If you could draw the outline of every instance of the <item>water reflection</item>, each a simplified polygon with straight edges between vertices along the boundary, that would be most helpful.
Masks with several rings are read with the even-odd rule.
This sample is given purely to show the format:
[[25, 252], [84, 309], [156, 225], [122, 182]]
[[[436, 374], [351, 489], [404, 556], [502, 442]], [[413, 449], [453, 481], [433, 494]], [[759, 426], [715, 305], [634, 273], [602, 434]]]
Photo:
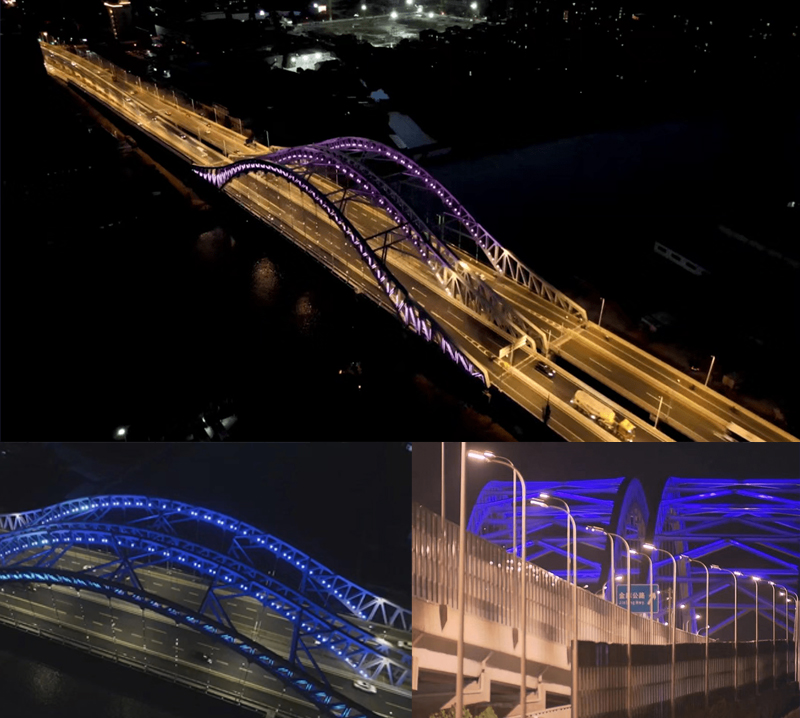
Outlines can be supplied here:
[[253, 267], [251, 282], [251, 288], [252, 294], [260, 305], [270, 305], [274, 303], [279, 293], [279, 286], [281, 277], [275, 264], [269, 259], [265, 257], [257, 261]]
[[35, 696], [36, 694], [38, 704], [49, 706], [58, 703], [63, 692], [63, 678], [61, 673], [46, 665], [39, 663], [30, 664], [31, 669], [29, 677], [32, 684], [31, 689]]
[[200, 258], [204, 261], [213, 262], [225, 256], [234, 245], [234, 240], [228, 236], [226, 232], [218, 227], [214, 229], [199, 235], [195, 245], [195, 249]]
[[319, 313], [313, 303], [310, 293], [304, 293], [297, 301], [295, 308], [295, 316], [297, 320], [297, 325], [302, 334], [310, 335], [313, 331], [319, 319]]

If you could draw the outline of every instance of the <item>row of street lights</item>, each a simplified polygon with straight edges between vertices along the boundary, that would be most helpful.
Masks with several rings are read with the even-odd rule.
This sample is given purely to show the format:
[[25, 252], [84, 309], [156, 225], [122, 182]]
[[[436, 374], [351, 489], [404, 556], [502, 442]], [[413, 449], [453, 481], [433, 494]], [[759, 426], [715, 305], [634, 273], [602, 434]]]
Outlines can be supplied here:
[[[572, 718], [578, 718], [578, 623], [577, 600], [577, 531], [574, 518], [566, 501], [543, 492], [539, 494], [539, 499], [527, 500], [527, 486], [521, 474], [510, 460], [488, 451], [466, 451], [466, 443], [461, 443], [461, 479], [458, 580], [458, 601], [460, 620], [457, 649], [456, 716], [464, 715], [463, 684], [465, 592], [466, 466], [466, 458], [506, 466], [513, 471], [513, 555], [517, 557], [516, 524], [516, 482], [520, 483], [523, 508], [521, 522], [520, 620], [521, 659], [520, 664], [520, 704], [522, 717], [527, 715], [527, 678], [526, 673], [527, 611], [526, 550], [527, 542], [526, 509], [527, 504], [563, 511], [567, 516], [567, 583], [572, 569], [571, 653], [572, 659]], [[611, 544], [611, 575], [615, 580], [613, 539], [617, 538], [625, 544], [627, 559], [626, 583], [627, 607], [627, 714], [631, 716], [632, 704], [632, 618], [630, 593], [631, 555], [641, 556], [650, 560], [649, 585], [653, 586], [653, 562], [649, 556], [632, 549], [625, 538], [598, 526], [586, 526], [587, 530], [602, 533], [608, 537]], [[670, 608], [671, 642], [671, 670], [670, 693], [671, 717], [675, 717], [677, 558], [702, 565], [706, 574], [706, 622], [709, 624], [709, 567], [701, 561], [685, 554], [675, 555], [650, 543], [643, 543], [643, 550], [665, 553], [673, 563], [672, 595]], [[734, 577], [734, 624], [735, 662], [734, 691], [738, 700], [738, 624], [737, 577], [743, 574], [739, 571], [731, 571], [712, 563], [710, 569], [729, 572]], [[788, 644], [788, 613], [789, 595], [793, 596], [796, 608], [800, 603], [797, 595], [784, 586], [768, 581], [773, 590], [773, 657], [776, 637], [775, 587], [783, 589], [779, 596], [785, 596], [786, 614], [786, 639]], [[710, 624], [705, 630], [705, 661], [704, 690], [706, 708], [709, 700], [709, 642]], [[758, 585], [760, 577], [752, 576], [756, 590], [756, 647], [758, 643]], [[444, 444], [442, 444], [442, 518], [444, 518]], [[564, 504], [564, 508], [546, 502], [558, 501]], [[756, 664], [756, 690], [758, 690], [758, 668]], [[572, 552], [570, 557], [570, 539]], [[651, 600], [651, 618], [653, 613]]]

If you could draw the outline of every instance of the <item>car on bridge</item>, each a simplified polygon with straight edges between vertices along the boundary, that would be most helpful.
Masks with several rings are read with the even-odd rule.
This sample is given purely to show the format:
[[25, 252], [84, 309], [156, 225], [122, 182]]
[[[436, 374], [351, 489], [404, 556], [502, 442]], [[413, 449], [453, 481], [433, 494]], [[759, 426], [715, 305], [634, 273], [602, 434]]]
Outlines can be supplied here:
[[353, 686], [358, 689], [367, 693], [376, 694], [377, 690], [375, 686], [365, 681], [361, 680], [357, 680], [353, 682]]
[[402, 640], [398, 640], [400, 641], [397, 641], [397, 645], [400, 649], [405, 650], [410, 650], [412, 649], [412, 645], [410, 642]]
[[212, 658], [206, 654], [199, 651], [195, 653], [195, 657], [200, 661], [210, 664], [214, 664]]
[[538, 361], [535, 366], [536, 370], [544, 374], [550, 378], [554, 377], [556, 374], [556, 370], [546, 363], [542, 361]]

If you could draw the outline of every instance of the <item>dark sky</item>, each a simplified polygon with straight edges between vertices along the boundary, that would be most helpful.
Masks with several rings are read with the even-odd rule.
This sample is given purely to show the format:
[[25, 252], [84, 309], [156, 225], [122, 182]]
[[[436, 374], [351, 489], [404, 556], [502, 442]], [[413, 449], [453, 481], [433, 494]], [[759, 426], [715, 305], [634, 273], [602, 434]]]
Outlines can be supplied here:
[[[485, 449], [510, 459], [516, 466], [525, 480], [534, 481], [634, 477], [639, 479], [644, 487], [652, 510], [659, 499], [665, 480], [672, 476], [686, 478], [800, 478], [800, 447], [796, 444], [679, 444], [529, 443], [468, 443], [467, 449]], [[414, 442], [412, 481], [412, 499], [438, 512], [440, 508], [441, 482], [441, 444]], [[469, 513], [482, 487], [491, 480], [511, 480], [511, 470], [497, 465], [478, 463], [467, 460], [467, 509]], [[445, 443], [447, 518], [454, 521], [458, 519], [460, 460], [460, 443]]]
[[349, 579], [388, 587], [408, 595], [410, 580], [410, 455], [405, 442], [369, 443], [131, 444], [118, 443], [72, 444], [0, 444], [7, 453], [0, 455], [0, 512], [30, 509], [73, 497], [104, 493], [136, 493], [183, 500], [230, 514], [273, 533]]

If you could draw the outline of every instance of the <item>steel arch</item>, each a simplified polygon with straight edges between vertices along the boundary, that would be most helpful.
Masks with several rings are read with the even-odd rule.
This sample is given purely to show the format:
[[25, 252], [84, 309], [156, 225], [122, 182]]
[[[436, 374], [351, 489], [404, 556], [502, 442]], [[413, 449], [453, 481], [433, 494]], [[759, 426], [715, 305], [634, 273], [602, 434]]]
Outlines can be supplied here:
[[331, 221], [335, 223], [355, 250], [395, 309], [402, 322], [417, 334], [440, 347], [443, 352], [472, 376], [479, 379], [488, 387], [489, 381], [487, 372], [464, 351], [458, 348], [444, 330], [426, 310], [415, 302], [407, 291], [378, 258], [365, 240], [350, 222], [319, 189], [291, 170], [281, 165], [264, 160], [240, 160], [224, 167], [193, 167], [194, 172], [219, 188], [240, 174], [260, 171], [277, 176], [289, 182], [306, 194], [325, 211]]
[[[798, 585], [798, 565], [800, 554], [800, 491], [797, 479], [760, 479], [744, 480], [680, 478], [670, 477], [665, 484], [653, 528], [654, 543], [676, 554], [682, 553], [708, 564], [718, 562], [726, 568], [740, 571], [739, 592], [755, 598], [754, 592], [748, 590], [745, 579], [754, 574], [763, 576], [765, 571], [776, 584], [784, 584], [795, 590]], [[679, 565], [679, 589], [683, 588], [683, 598], [694, 607], [703, 607], [705, 598], [705, 572], [687, 562], [685, 570]], [[710, 575], [709, 594], [724, 589], [733, 590], [729, 573], [712, 571]], [[771, 605], [769, 590], [761, 590], [759, 594], [759, 611], [771, 614], [771, 606], [762, 608], [762, 601]], [[711, 634], [726, 626], [730, 614], [725, 610], [725, 620], [712, 623]], [[786, 619], [785, 606], [776, 603], [776, 614]], [[733, 600], [711, 607], [733, 610]], [[689, 612], [694, 630], [696, 626], [695, 611]], [[745, 610], [751, 614], [756, 608], [754, 599], [753, 605]]]
[[391, 186], [362, 164], [333, 150], [310, 145], [302, 147], [280, 150], [269, 155], [270, 160], [314, 170], [319, 167], [332, 168], [343, 173], [357, 185], [356, 189], [348, 188], [351, 196], [365, 196], [373, 206], [385, 211], [404, 233], [419, 254], [421, 263], [433, 272], [439, 282], [448, 293], [472, 310], [485, 315], [495, 324], [516, 339], [537, 337], [543, 354], [548, 354], [548, 338], [544, 331], [513, 309], [508, 307], [502, 298], [479, 277], [475, 276], [435, 234]]
[[[639, 537], [643, 535], [649, 513], [642, 487], [636, 479], [612, 478], [561, 482], [549, 481], [526, 481], [528, 496], [537, 497], [542, 491], [568, 503], [578, 531], [578, 579], [580, 583], [601, 584], [610, 569], [610, 556], [605, 535], [587, 530], [587, 525], [599, 525], [629, 538], [632, 534], [623, 527], [636, 524]], [[566, 577], [565, 559], [569, 549], [566, 543], [566, 516], [562, 510], [528, 506], [526, 519], [528, 536], [527, 558], [562, 578]], [[491, 481], [484, 486], [471, 513], [468, 530], [512, 552], [512, 515], [519, 523], [521, 512], [512, 508], [513, 486], [511, 482]], [[620, 542], [615, 542], [615, 557], [624, 554]]]
[[[225, 613], [222, 600], [246, 595], [258, 601], [266, 608], [295, 623], [300, 637], [313, 636], [327, 649], [362, 675], [374, 681], [383, 676], [391, 685], [401, 685], [409, 679], [409, 668], [371, 648], [366, 642], [373, 639], [371, 634], [312, 603], [309, 598], [254, 569], [250, 569], [223, 555], [192, 543], [152, 531], [120, 525], [89, 523], [65, 523], [31, 527], [27, 530], [0, 537], [0, 563], [7, 565], [20, 553], [35, 548], [39, 553], [16, 562], [20, 564], [37, 559], [36, 565], [50, 566], [61, 558], [56, 547], [72, 547], [78, 545], [95, 549], [108, 549], [116, 554], [116, 558], [91, 569], [112, 581], [120, 577], [130, 580], [135, 587], [142, 588], [135, 569], [169, 561], [178, 565], [184, 570], [210, 578], [211, 586], [204, 605], [223, 623], [235, 627]], [[220, 596], [214, 589], [230, 589], [237, 590], [236, 596]], [[39, 548], [50, 545], [49, 551]]]
[[411, 631], [411, 615], [410, 611], [353, 583], [284, 541], [250, 524], [216, 511], [175, 500], [137, 495], [104, 495], [70, 500], [44, 508], [0, 516], [0, 527], [11, 529], [75, 519], [81, 517], [83, 521], [100, 521], [121, 512], [125, 521], [151, 527], [157, 531], [177, 536], [190, 522], [197, 522], [213, 528], [225, 537], [221, 541], [226, 554], [252, 568], [264, 568], [264, 554], [297, 569], [295, 586], [299, 591], [302, 584], [321, 596], [337, 602], [354, 616], [382, 625]]
[[176, 622], [198, 631], [236, 651], [245, 658], [296, 691], [304, 698], [334, 718], [378, 718], [375, 714], [312, 677], [302, 667], [287, 661], [265, 647], [218, 623], [175, 603], [147, 592], [100, 578], [87, 578], [68, 572], [51, 569], [40, 570], [0, 568], [0, 584], [20, 582], [55, 584], [88, 590], [131, 603], [171, 618]]
[[415, 162], [398, 151], [376, 141], [354, 137], [345, 137], [327, 140], [315, 144], [338, 150], [374, 153], [403, 167], [407, 176], [421, 182], [424, 189], [438, 196], [454, 219], [465, 228], [472, 240], [480, 247], [495, 270], [553, 303], [575, 315], [583, 322], [587, 320], [585, 309], [549, 284], [521, 262], [516, 256], [497, 242], [469, 213], [448, 190], [429, 173]]

